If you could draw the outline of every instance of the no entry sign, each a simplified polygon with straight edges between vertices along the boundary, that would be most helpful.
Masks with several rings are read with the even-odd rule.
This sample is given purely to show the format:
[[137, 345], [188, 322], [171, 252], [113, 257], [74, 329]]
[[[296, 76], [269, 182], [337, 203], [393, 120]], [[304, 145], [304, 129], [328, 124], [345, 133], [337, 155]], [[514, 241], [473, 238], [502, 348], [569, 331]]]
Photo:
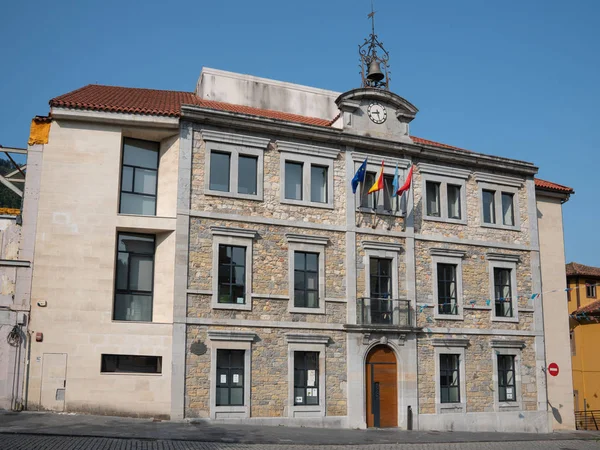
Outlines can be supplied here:
[[557, 376], [559, 373], [559, 366], [555, 363], [553, 362], [548, 365], [548, 373], [552, 376]]

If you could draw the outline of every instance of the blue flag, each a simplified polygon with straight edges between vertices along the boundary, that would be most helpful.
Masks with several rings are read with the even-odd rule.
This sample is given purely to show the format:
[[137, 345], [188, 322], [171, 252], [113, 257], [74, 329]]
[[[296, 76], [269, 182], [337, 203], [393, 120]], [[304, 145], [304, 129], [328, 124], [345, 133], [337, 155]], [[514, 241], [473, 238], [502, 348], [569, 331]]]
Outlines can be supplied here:
[[399, 188], [399, 178], [398, 165], [396, 165], [395, 172], [392, 185], [393, 186], [392, 193], [392, 197], [396, 197], [397, 196], [397, 192]]
[[367, 163], [367, 159], [364, 160], [364, 161], [358, 169], [353, 178], [351, 181], [352, 189], [353, 193], [355, 193], [359, 183], [364, 183], [365, 178], [366, 174]]

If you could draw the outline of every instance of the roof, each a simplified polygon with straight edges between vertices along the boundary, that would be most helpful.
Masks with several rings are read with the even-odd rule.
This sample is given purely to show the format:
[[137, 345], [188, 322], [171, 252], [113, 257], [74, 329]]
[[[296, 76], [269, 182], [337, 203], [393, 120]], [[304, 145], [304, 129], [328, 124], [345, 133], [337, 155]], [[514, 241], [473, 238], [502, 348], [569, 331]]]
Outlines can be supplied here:
[[580, 276], [595, 277], [600, 278], [600, 268], [581, 264], [573, 262], [566, 264], [566, 276]]
[[[330, 127], [338, 117], [331, 120], [294, 114], [283, 112], [203, 99], [191, 92], [148, 89], [91, 84], [50, 100], [50, 106], [75, 109], [175, 117], [181, 117], [181, 105], [191, 105], [221, 111], [263, 117], [271, 119], [323, 127]], [[575, 192], [571, 188], [547, 181], [535, 179], [536, 187], [551, 191], [569, 194]], [[426, 145], [441, 148], [470, 152], [469, 150], [417, 137], [411, 136], [412, 140], [417, 144]]]
[[589, 314], [595, 315], [599, 313], [600, 313], [600, 300], [596, 300], [596, 301], [590, 303], [577, 309], [577, 310], [572, 313], [572, 315]]
[[548, 181], [537, 178], [535, 180], [535, 185], [537, 188], [568, 194], [573, 194], [574, 192], [573, 188], [562, 185]]

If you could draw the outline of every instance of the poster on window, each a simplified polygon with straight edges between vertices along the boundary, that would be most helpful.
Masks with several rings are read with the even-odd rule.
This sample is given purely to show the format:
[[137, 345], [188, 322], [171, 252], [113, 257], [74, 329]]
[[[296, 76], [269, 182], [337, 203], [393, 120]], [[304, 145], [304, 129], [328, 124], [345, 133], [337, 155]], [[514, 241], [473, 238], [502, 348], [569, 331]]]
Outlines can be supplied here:
[[239, 374], [233, 374], [233, 383], [239, 383]]
[[312, 397], [317, 397], [317, 388], [308, 388], [307, 391], [307, 396]]
[[237, 303], [239, 304], [243, 304], [244, 302], [244, 297], [237, 297]]
[[296, 403], [303, 403], [303, 397], [299, 396], [297, 396], [295, 400], [296, 400]]
[[307, 386], [311, 387], [315, 386], [316, 376], [316, 371], [314, 370], [308, 370], [307, 373]]
[[226, 384], [227, 382], [227, 375], [225, 374], [221, 374], [220, 377], [220, 383], [222, 384]]
[[511, 401], [514, 397], [513, 396], [513, 388], [511, 387], [507, 387], [506, 390], [506, 395], [507, 399], [511, 399]]

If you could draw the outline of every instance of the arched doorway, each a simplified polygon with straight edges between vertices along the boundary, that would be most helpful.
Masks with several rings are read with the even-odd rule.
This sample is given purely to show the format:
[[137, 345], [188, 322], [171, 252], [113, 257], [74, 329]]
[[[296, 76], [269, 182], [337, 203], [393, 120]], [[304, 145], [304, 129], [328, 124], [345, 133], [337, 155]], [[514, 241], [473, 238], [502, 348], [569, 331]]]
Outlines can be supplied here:
[[397, 364], [396, 357], [392, 349], [384, 345], [380, 345], [373, 348], [369, 353], [366, 360], [366, 401], [367, 427], [398, 427], [397, 369]]

